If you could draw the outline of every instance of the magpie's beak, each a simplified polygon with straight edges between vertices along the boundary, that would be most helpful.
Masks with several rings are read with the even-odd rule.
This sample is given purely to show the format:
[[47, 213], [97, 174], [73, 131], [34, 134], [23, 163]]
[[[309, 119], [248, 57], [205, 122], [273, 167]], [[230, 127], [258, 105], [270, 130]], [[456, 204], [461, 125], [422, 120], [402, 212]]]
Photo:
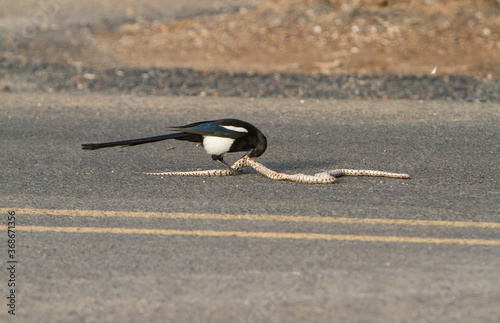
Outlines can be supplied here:
[[248, 156], [252, 158], [254, 157], [258, 157], [262, 155], [265, 151], [267, 147], [267, 144], [268, 143], [264, 142], [258, 145], [247, 154]]

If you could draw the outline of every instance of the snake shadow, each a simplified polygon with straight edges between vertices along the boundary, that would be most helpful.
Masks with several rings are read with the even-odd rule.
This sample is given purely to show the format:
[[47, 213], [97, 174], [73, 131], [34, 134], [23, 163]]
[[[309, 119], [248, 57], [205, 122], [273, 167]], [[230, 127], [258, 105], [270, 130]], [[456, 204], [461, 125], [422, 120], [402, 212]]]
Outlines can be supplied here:
[[271, 169], [278, 172], [286, 172], [291, 173], [296, 172], [300, 173], [301, 172], [314, 174], [322, 171], [326, 171], [336, 169], [342, 167], [338, 167], [340, 163], [338, 160], [328, 160], [328, 161], [300, 159], [295, 159], [293, 160], [288, 159], [284, 160], [270, 160], [262, 161], [256, 160]]

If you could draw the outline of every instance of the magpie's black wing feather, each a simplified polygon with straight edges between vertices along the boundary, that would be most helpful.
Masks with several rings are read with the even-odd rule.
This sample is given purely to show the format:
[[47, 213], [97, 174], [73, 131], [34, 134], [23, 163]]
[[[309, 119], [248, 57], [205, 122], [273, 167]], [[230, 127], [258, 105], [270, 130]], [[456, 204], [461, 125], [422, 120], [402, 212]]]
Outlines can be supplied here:
[[247, 132], [241, 132], [228, 129], [215, 123], [217, 121], [206, 121], [204, 122], [199, 122], [191, 124], [185, 126], [171, 127], [170, 128], [178, 131], [182, 131], [186, 133], [195, 134], [205, 136], [213, 136], [237, 139], [247, 134]]

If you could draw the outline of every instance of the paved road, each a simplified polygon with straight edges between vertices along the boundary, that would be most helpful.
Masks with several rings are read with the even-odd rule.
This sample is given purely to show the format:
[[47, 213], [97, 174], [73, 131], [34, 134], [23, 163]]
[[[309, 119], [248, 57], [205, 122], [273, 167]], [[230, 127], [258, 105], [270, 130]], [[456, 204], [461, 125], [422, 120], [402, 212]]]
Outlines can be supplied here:
[[[1, 94], [0, 114], [2, 221], [0, 230], [4, 232], [0, 260], [2, 268], [8, 268], [7, 213], [15, 210], [16, 228], [16, 317], [7, 314], [7, 306], [0, 307], [0, 321], [24, 322], [141, 322], [301, 322], [495, 322], [499, 320], [500, 279], [499, 156], [499, 104], [423, 101], [345, 101], [325, 100], [140, 97], [90, 94]], [[190, 143], [170, 141], [141, 146], [93, 151], [80, 151], [79, 143], [130, 138], [164, 133], [167, 126], [220, 117], [237, 117], [253, 123], [268, 136], [268, 150], [258, 161], [278, 171], [310, 173], [331, 168], [365, 168], [411, 173], [412, 180], [343, 177], [334, 185], [305, 185], [271, 181], [251, 171], [241, 176], [224, 178], [165, 178], [142, 175], [146, 171], [206, 169], [218, 167], [202, 149]], [[0, 272], [0, 292], [7, 298], [8, 270]], [[231, 155], [227, 159], [232, 162], [240, 155]]]

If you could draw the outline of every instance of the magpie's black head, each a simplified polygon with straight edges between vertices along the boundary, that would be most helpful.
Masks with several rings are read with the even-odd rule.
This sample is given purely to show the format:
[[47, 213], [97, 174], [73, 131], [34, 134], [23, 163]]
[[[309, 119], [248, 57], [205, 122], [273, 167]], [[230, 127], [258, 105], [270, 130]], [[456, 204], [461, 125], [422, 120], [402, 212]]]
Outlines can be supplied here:
[[221, 119], [212, 121], [218, 125], [232, 131], [231, 135], [235, 132], [238, 134], [230, 148], [229, 152], [235, 152], [246, 151], [249, 157], [259, 157], [264, 153], [267, 147], [267, 140], [261, 131], [251, 124], [242, 120], [234, 119]]
[[262, 155], [265, 151], [267, 147], [267, 141], [266, 137], [261, 133], [263, 132], [258, 131], [257, 136], [257, 138], [255, 148], [252, 149], [248, 154], [249, 157], [258, 157]]

